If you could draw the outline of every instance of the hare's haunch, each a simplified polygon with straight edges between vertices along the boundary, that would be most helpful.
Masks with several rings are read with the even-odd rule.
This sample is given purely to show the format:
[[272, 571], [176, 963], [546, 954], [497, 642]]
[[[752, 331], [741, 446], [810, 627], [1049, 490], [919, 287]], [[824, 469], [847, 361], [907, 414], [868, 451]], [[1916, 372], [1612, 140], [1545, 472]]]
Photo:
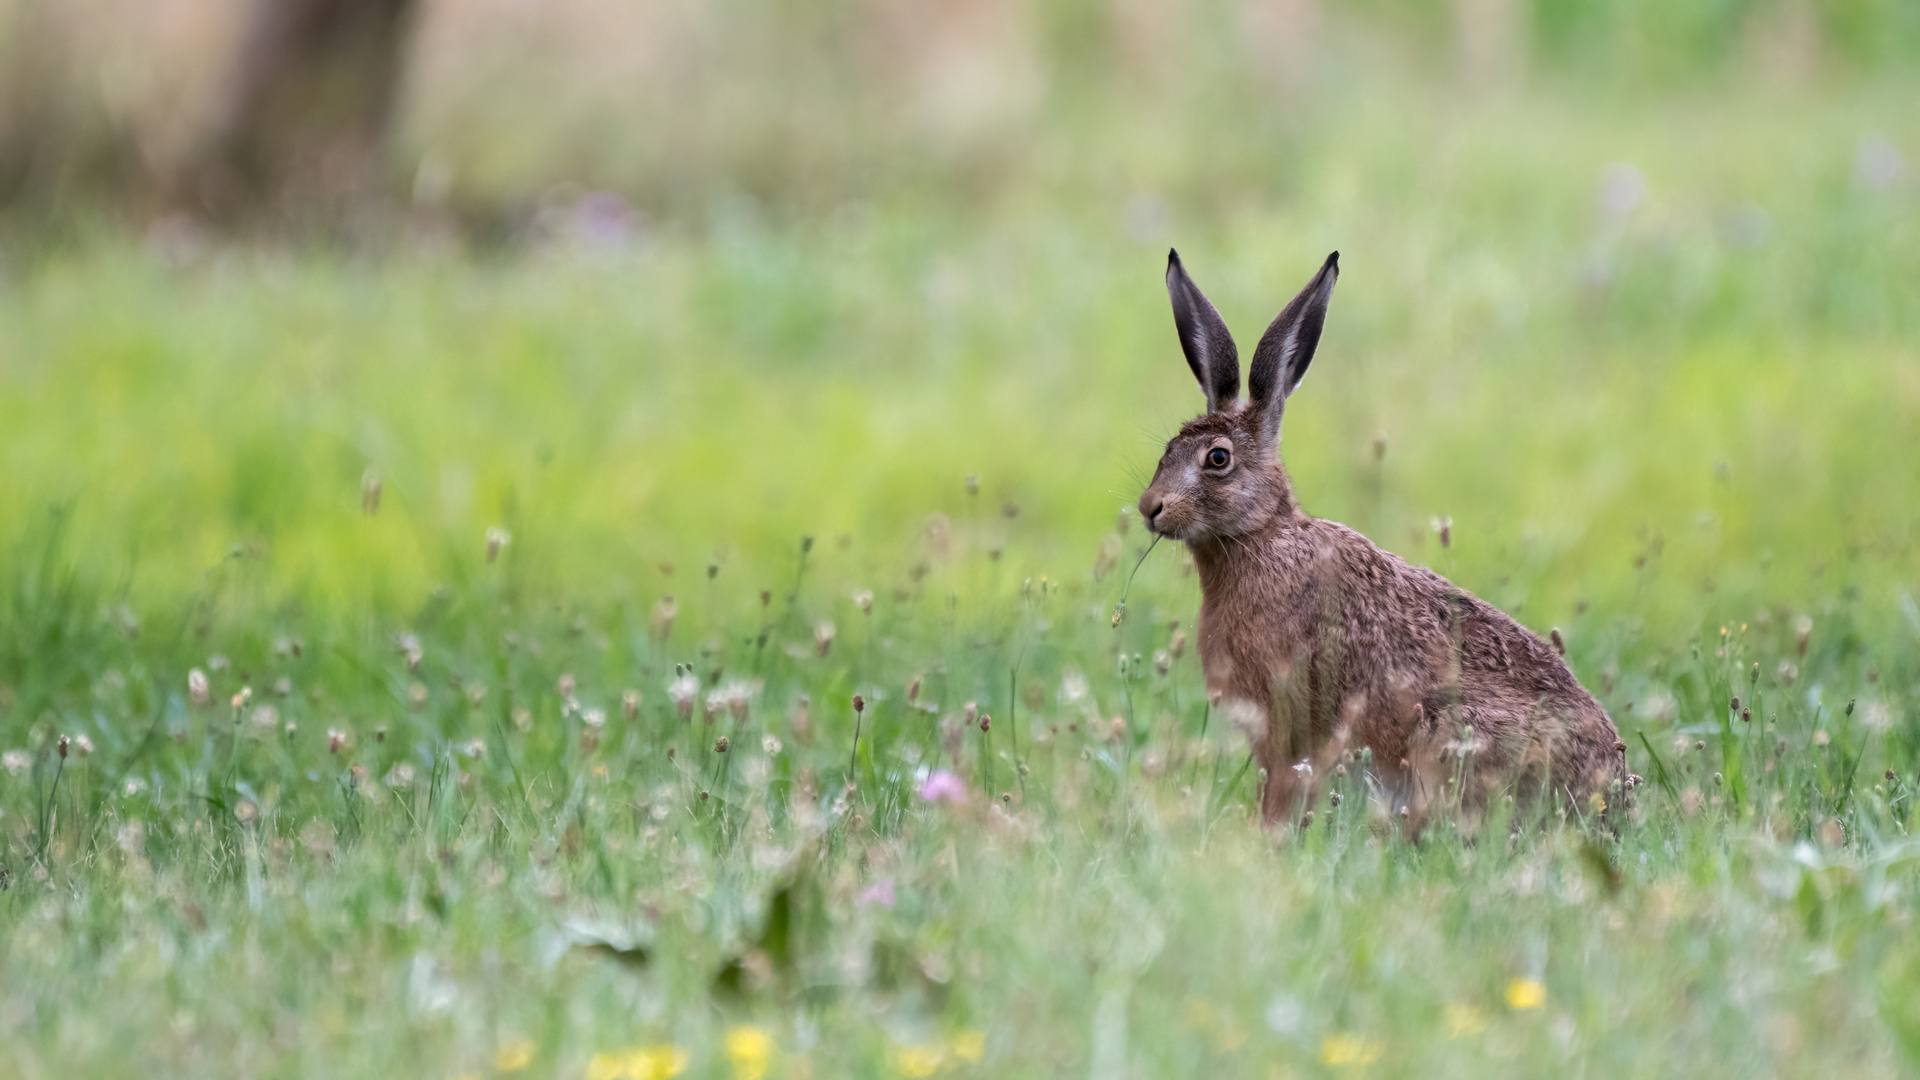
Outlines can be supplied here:
[[1350, 528], [1306, 515], [1296, 504], [1277, 449], [1283, 408], [1313, 359], [1339, 269], [1337, 251], [1268, 327], [1253, 354], [1243, 402], [1236, 345], [1218, 313], [1170, 252], [1166, 281], [1183, 352], [1207, 399], [1207, 412], [1189, 422], [1170, 440], [1138, 508], [1151, 531], [1189, 544], [1203, 589], [1197, 638], [1210, 700], [1249, 734], [1267, 778], [1262, 809], [1268, 821], [1286, 819], [1311, 806], [1316, 783], [1352, 745], [1370, 748], [1379, 795], [1395, 815], [1413, 826], [1444, 807], [1475, 814], [1493, 797], [1549, 795], [1583, 814], [1598, 811], [1619, 798], [1627, 780], [1623, 744], [1607, 714], [1549, 645], [1498, 609], [1434, 573], [1381, 550]]

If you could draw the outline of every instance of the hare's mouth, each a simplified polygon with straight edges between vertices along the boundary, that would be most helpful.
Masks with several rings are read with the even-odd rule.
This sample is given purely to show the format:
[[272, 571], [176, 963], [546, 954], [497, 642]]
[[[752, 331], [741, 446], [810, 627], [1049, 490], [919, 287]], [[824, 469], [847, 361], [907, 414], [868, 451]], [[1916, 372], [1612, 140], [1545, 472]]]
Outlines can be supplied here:
[[1142, 519], [1149, 532], [1167, 539], [1185, 541], [1193, 538], [1196, 523], [1185, 507], [1170, 503], [1163, 504], [1143, 510]]

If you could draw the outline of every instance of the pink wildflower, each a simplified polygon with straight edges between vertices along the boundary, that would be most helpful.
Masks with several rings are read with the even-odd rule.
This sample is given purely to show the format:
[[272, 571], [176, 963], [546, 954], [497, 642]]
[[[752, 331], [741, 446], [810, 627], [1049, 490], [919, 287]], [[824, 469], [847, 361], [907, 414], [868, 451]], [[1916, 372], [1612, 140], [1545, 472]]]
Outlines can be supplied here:
[[918, 794], [923, 801], [930, 802], [948, 801], [957, 804], [964, 803], [967, 799], [967, 790], [964, 782], [956, 775], [949, 771], [943, 769], [932, 772], [923, 782], [919, 789]]
[[860, 905], [875, 904], [890, 908], [895, 904], [895, 890], [893, 881], [889, 878], [884, 878], [870, 885], [859, 894], [857, 901]]

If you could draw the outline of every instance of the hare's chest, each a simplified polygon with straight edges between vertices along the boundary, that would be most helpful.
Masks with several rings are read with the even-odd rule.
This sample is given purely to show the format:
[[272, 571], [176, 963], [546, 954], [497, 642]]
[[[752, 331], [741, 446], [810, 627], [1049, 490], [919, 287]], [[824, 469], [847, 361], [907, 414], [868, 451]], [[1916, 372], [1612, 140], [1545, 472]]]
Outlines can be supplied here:
[[1237, 698], [1263, 702], [1269, 699], [1273, 676], [1285, 652], [1283, 625], [1269, 613], [1247, 608], [1228, 599], [1209, 597], [1202, 603], [1197, 629], [1197, 641], [1209, 699], [1216, 701]]

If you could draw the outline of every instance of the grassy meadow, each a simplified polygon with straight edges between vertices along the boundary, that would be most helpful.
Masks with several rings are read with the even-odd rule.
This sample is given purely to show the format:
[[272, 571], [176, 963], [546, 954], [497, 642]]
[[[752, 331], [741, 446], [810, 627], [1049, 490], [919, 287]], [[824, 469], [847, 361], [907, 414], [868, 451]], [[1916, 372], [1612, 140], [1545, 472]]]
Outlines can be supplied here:
[[[1469, 93], [1382, 66], [1282, 124], [1256, 123], [1241, 142], [1217, 100], [1176, 101], [1134, 132], [1104, 113], [1105, 157], [1045, 159], [992, 193], [903, 185], [822, 207], [727, 194], [693, 215], [556, 201], [535, 236], [510, 244], [399, 242], [387, 250], [148, 236], [103, 223], [0, 262], [0, 1077], [556, 1077], [1665, 1075], [1900, 1076], [1920, 1070], [1920, 844], [1908, 832], [1920, 764], [1920, 193], [1914, 83], [1897, 72], [1797, 86], [1722, 78], [1653, 95], [1607, 82]], [[1262, 828], [1245, 741], [1207, 712], [1191, 636], [1199, 591], [1180, 548], [1148, 545], [1127, 517], [1168, 433], [1201, 405], [1176, 343], [1160, 277], [1171, 244], [1249, 346], [1330, 249], [1345, 268], [1313, 372], [1289, 406], [1283, 447], [1301, 502], [1566, 639], [1570, 663], [1616, 718], [1644, 784], [1616, 832], [1523, 806], [1467, 836], [1442, 824], [1411, 844], [1375, 814], [1357, 761], [1298, 832]]]

